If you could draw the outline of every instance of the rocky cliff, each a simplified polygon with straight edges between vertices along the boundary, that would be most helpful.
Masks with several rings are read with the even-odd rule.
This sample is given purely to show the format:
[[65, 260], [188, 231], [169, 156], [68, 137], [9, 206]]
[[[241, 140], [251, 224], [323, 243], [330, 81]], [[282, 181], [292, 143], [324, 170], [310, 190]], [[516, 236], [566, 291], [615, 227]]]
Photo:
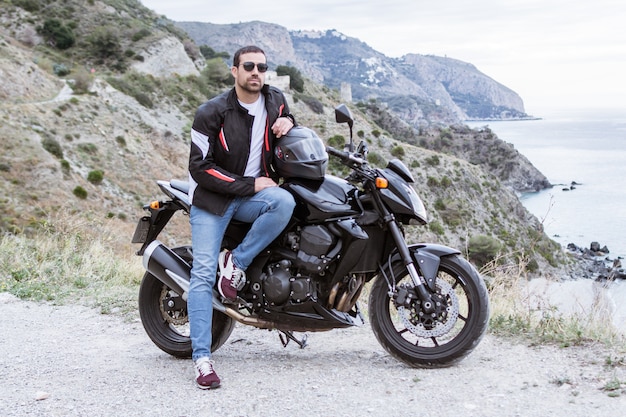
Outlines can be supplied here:
[[252, 22], [233, 24], [218, 24], [194, 22], [176, 22], [177, 26], [184, 30], [199, 44], [206, 44], [216, 50], [225, 51], [231, 54], [241, 45], [257, 44], [265, 50], [272, 65], [287, 64], [297, 68], [308, 77], [331, 88], [339, 89], [342, 83], [350, 84], [355, 101], [363, 101], [375, 98], [383, 102], [404, 102], [408, 105], [418, 104], [422, 111], [407, 121], [415, 126], [435, 121], [452, 122], [467, 119], [496, 118], [517, 118], [526, 117], [522, 100], [516, 93], [477, 70], [473, 65], [457, 60], [443, 57], [409, 54], [399, 59], [389, 58], [357, 39], [346, 36], [334, 30], [322, 32], [308, 31], [290, 31], [278, 25], [260, 22]]
[[[80, 14], [82, 21], [115, 22], [118, 33], [129, 27], [136, 33], [138, 23], [150, 29], [150, 35], [133, 41], [131, 36], [121, 39], [129, 55], [143, 57], [123, 66], [124, 72], [113, 72], [102, 63], [90, 74], [88, 91], [78, 91], [75, 78], [93, 61], [86, 49], [63, 52], [37, 41], [35, 36], [21, 37], [27, 27], [40, 24], [47, 16], [15, 7], [0, 7], [0, 73], [2, 77], [0, 92], [0, 209], [0, 232], [28, 233], [66, 226], [76, 233], [101, 225], [111, 231], [117, 240], [108, 243], [122, 251], [132, 250], [129, 240], [143, 204], [161, 196], [154, 182], [158, 179], [185, 178], [189, 143], [188, 130], [194, 110], [194, 93], [199, 93], [199, 76], [180, 76], [187, 71], [192, 73], [207, 64], [181, 55], [176, 66], [162, 65], [175, 52], [189, 49], [185, 39], [169, 29], [160, 19], [128, 0], [128, 8], [123, 11], [96, 1], [93, 5], [75, 0], [66, 0], [64, 14]], [[470, 161], [429, 143], [441, 139], [443, 131], [427, 131], [422, 135], [411, 130], [417, 142], [401, 141], [391, 115], [387, 121], [360, 106], [350, 105], [356, 117], [355, 132], [370, 145], [372, 163], [381, 165], [398, 156], [409, 166], [417, 181], [415, 186], [430, 212], [431, 225], [425, 228], [407, 230], [411, 240], [437, 242], [467, 250], [469, 238], [486, 234], [501, 243], [503, 251], [515, 259], [520, 256], [520, 245], [534, 248], [539, 263], [546, 257], [553, 258], [560, 251], [541, 231], [541, 223], [526, 211], [507, 184], [510, 180], [479, 160]], [[347, 135], [346, 127], [333, 122], [333, 109], [341, 100], [338, 93], [314, 82], [306, 82], [303, 96], [287, 91], [287, 98], [300, 123], [314, 128], [324, 140]], [[487, 132], [472, 131], [461, 134], [453, 130], [450, 134], [466, 147], [481, 147], [486, 155], [495, 138]], [[186, 219], [181, 217], [176, 228], [163, 235], [164, 240], [188, 242]], [[60, 63], [71, 67], [69, 77], [60, 77], [54, 71]], [[130, 83], [139, 86], [141, 95], [125, 93]], [[321, 110], [313, 111], [304, 96], [313, 98]], [[72, 67], [70, 63], [84, 55], [84, 59]], [[421, 139], [425, 139], [425, 147], [416, 147]], [[90, 33], [90, 28], [85, 26], [82, 33]], [[283, 38], [271, 42], [290, 42]], [[111, 61], [115, 69], [121, 63]]]

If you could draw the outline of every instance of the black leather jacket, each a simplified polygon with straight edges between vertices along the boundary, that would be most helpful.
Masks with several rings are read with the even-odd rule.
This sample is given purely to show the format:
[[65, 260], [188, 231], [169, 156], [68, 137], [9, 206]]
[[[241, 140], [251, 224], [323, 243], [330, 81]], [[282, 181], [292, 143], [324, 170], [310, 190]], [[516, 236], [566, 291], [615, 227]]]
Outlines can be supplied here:
[[[190, 198], [192, 204], [216, 214], [223, 215], [229, 203], [237, 195], [254, 195], [254, 177], [243, 177], [250, 150], [250, 136], [254, 119], [239, 103], [234, 88], [202, 104], [196, 112], [191, 133], [192, 138], [189, 161]], [[272, 165], [273, 145], [276, 138], [270, 129], [278, 117], [289, 117], [295, 122], [282, 92], [274, 87], [265, 85], [261, 91], [264, 95], [268, 118], [266, 122], [262, 161], [262, 174], [277, 180], [277, 176]]]

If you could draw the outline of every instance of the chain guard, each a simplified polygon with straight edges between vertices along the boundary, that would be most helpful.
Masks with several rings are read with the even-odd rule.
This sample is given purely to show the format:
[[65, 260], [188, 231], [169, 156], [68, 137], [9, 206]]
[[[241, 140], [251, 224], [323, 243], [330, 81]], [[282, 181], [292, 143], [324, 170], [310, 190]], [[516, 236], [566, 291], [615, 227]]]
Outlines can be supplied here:
[[[421, 310], [415, 310], [415, 308], [407, 308], [400, 305], [397, 309], [398, 314], [404, 326], [413, 334], [422, 338], [428, 338], [439, 337], [445, 335], [454, 327], [459, 315], [459, 301], [451, 285], [447, 282], [443, 280], [437, 280], [436, 285], [437, 294], [447, 303], [444, 310], [439, 311], [436, 318], [420, 316]], [[423, 323], [434, 321], [434, 327], [430, 322], [427, 326]], [[419, 307], [416, 301], [413, 307]], [[445, 317], [442, 321], [442, 315], [445, 311]]]

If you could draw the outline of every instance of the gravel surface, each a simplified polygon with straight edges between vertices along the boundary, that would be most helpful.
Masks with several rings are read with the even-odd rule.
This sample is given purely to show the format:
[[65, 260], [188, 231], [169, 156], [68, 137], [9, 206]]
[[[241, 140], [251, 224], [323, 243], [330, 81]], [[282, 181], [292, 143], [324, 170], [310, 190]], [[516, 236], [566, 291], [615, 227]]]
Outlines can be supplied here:
[[[76, 305], [60, 306], [22, 301], [6, 293], [0, 293], [0, 308], [3, 318], [0, 322], [0, 415], [11, 416], [384, 416], [623, 416], [626, 409], [626, 364], [606, 367], [607, 354], [599, 347], [589, 346], [562, 349], [548, 346], [532, 347], [487, 335], [471, 355], [457, 366], [434, 370], [412, 369], [394, 360], [379, 346], [367, 324], [359, 328], [309, 334], [307, 347], [301, 350], [293, 342], [283, 349], [277, 333], [238, 325], [226, 344], [214, 354], [216, 369], [223, 381], [221, 389], [206, 391], [195, 388], [191, 361], [176, 359], [162, 352], [151, 343], [138, 320], [133, 321]], [[617, 380], [623, 382], [620, 389], [609, 392], [603, 388]]]

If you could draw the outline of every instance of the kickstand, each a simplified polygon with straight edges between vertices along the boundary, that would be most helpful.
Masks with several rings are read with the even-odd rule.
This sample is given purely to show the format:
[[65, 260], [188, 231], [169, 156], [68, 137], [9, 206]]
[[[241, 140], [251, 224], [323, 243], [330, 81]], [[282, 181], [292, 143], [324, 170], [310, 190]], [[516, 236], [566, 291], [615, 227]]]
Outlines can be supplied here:
[[279, 337], [283, 346], [283, 347], [287, 347], [290, 341], [294, 341], [301, 349], [304, 349], [307, 345], [307, 337], [305, 333], [302, 338], [299, 340], [293, 335], [293, 332], [289, 331], [280, 331]]

